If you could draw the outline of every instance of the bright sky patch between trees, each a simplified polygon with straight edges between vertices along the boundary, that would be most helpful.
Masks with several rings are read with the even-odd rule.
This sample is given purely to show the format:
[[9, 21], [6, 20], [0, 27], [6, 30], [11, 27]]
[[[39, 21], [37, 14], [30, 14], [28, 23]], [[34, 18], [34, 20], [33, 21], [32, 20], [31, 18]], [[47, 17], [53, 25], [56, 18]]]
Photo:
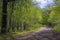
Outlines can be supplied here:
[[[54, 3], [53, 0], [33, 0], [35, 4], [34, 3], [35, 6], [40, 8], [44, 8], [48, 5], [52, 5]], [[36, 3], [37, 3], [37, 4], [36, 5]]]

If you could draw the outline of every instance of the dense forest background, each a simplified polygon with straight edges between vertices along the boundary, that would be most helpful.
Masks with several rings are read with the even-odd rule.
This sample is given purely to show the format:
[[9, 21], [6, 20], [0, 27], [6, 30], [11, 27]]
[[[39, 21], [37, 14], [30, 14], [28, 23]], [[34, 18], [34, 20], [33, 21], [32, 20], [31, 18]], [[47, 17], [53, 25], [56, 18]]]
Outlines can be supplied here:
[[6, 1], [2, 0], [4, 1], [0, 2], [0, 33], [4, 33], [17, 32], [30, 31], [38, 29], [41, 29], [39, 28], [44, 26], [42, 25], [47, 25], [47, 26], [52, 28], [52, 29], [57, 31], [60, 32], [60, 0], [54, 0], [54, 4], [52, 6], [48, 5], [44, 8], [46, 9], [37, 8], [39, 7], [34, 7], [33, 3], [34, 4], [35, 3], [31, 1], [33, 0], [8, 0], [10, 1], [6, 0], [8, 1], [4, 0]]

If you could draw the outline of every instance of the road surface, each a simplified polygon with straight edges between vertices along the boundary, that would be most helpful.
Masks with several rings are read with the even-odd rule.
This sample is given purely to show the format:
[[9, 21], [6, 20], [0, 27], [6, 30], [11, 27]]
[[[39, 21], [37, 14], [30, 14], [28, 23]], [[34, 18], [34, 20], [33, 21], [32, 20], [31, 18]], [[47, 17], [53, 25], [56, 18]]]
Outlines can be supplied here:
[[12, 37], [9, 39], [3, 39], [6, 40], [60, 40], [60, 33], [56, 32], [57, 31], [52, 31], [50, 28], [46, 27], [40, 27], [42, 28], [34, 32], [32, 32], [28, 34], [16, 37], [12, 38]]
[[42, 27], [41, 29], [35, 32], [22, 36], [20, 36], [14, 39], [15, 40], [60, 40], [60, 33], [58, 33], [54, 31], [53, 32], [50, 28], [46, 27]]

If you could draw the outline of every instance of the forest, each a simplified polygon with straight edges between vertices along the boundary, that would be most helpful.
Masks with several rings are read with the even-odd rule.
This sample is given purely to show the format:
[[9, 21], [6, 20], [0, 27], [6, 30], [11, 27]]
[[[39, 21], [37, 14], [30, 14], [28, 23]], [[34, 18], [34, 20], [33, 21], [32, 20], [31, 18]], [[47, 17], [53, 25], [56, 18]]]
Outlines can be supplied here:
[[34, 31], [38, 29], [40, 29], [40, 27], [44, 27], [42, 26], [46, 25], [51, 28], [51, 29], [56, 31], [59, 32], [60, 32], [60, 0], [53, 0], [54, 2], [54, 4], [52, 6], [48, 5], [43, 9], [36, 7], [34, 7], [34, 2], [31, 0], [2, 0], [4, 1], [0, 1], [0, 34], [14, 33], [18, 33], [27, 32]]

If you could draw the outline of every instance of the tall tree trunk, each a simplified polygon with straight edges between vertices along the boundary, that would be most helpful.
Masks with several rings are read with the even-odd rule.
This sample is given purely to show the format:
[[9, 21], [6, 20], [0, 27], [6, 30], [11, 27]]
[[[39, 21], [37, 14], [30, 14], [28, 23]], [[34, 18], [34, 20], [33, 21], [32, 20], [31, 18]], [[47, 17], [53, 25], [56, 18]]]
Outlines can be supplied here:
[[[10, 2], [11, 4], [11, 10], [10, 17], [9, 24], [8, 33], [9, 31], [12, 27], [12, 20], [13, 14], [12, 16], [13, 12], [14, 6], [15, 1]], [[12, 28], [12, 30], [13, 30], [13, 29]]]
[[8, 4], [7, 0], [3, 0], [2, 12], [2, 22], [1, 33], [6, 33], [7, 23], [7, 4]]

